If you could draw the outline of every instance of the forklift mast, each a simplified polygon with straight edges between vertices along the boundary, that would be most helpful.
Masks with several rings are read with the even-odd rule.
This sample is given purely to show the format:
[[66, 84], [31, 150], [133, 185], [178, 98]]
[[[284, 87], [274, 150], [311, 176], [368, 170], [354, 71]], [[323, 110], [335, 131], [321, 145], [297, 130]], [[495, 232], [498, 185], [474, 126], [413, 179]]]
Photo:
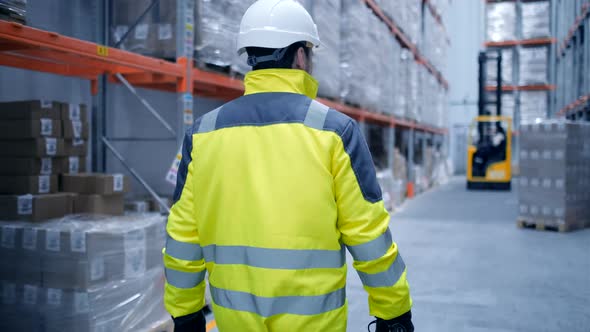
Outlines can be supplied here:
[[[496, 55], [490, 55], [486, 52], [480, 52], [478, 59], [479, 67], [479, 88], [478, 111], [478, 116], [489, 115], [494, 115], [501, 116], [502, 114], [501, 108], [502, 104], [502, 56], [501, 51], [499, 48]], [[496, 102], [489, 102], [487, 96], [487, 91], [486, 87], [487, 83], [487, 65], [488, 61], [494, 61], [498, 62], [496, 67], [497, 73], [496, 77], [497, 81], [496, 88]], [[496, 104], [496, 114], [486, 114], [486, 106], [489, 104]]]

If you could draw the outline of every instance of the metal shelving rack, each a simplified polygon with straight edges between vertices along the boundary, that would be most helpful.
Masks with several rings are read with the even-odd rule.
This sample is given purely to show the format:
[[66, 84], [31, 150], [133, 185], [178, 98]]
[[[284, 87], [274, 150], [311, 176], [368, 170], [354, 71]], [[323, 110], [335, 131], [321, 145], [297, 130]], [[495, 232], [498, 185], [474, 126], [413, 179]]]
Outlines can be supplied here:
[[[242, 81], [220, 73], [204, 71], [194, 67], [193, 55], [194, 13], [195, 0], [177, 0], [177, 61], [172, 62], [140, 55], [108, 46], [108, 35], [104, 38], [106, 46], [15, 23], [0, 20], [0, 65], [90, 80], [94, 104], [105, 104], [98, 96], [100, 90], [105, 90], [107, 84], [123, 84], [143, 103], [147, 110], [175, 136], [180, 146], [184, 130], [176, 131], [160, 117], [157, 111], [135, 91], [135, 87], [172, 92], [178, 95], [177, 111], [179, 128], [185, 129], [193, 123], [193, 96], [208, 97], [227, 101], [241, 96], [244, 88]], [[408, 131], [409, 162], [413, 159], [413, 143], [416, 137], [426, 137], [431, 141], [442, 142], [447, 130], [387, 115], [370, 112], [365, 109], [325, 99], [319, 99], [325, 104], [358, 120], [363, 127], [370, 123], [387, 128], [385, 140], [388, 147], [387, 158], [392, 166], [396, 127]], [[393, 35], [403, 47], [411, 51], [416, 61], [428, 70], [444, 88], [448, 90], [448, 83], [437, 69], [420, 53], [418, 49], [393, 21], [385, 15], [379, 6], [372, 0], [362, 0], [390, 29]], [[93, 168], [98, 171], [105, 171], [105, 155], [109, 149], [153, 196], [157, 196], [146, 181], [127, 163], [105, 135], [104, 121], [97, 121], [98, 130], [93, 130], [93, 149], [98, 150], [93, 161]], [[179, 160], [178, 155], [168, 175], [169, 182], [175, 182], [175, 173]], [[436, 9], [428, 0], [424, 3], [443, 26]], [[104, 114], [99, 114], [97, 120], [104, 119]], [[105, 14], [109, 12], [106, 4]]]
[[583, 120], [590, 121], [590, 78], [588, 74], [590, 70], [590, 44], [587, 39], [590, 34], [590, 1], [586, 0], [568, 1], [559, 0], [554, 3], [555, 11], [561, 14], [555, 16], [554, 30], [559, 39], [559, 43], [556, 52], [556, 62], [555, 75], [559, 85], [553, 103], [558, 116], [563, 116], [571, 120]]

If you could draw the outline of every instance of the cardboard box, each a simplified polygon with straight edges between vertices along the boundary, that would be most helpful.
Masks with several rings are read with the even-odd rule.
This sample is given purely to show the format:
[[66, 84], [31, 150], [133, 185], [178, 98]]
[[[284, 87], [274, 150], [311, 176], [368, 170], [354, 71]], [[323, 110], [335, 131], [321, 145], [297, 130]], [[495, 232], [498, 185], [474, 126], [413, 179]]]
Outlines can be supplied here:
[[80, 121], [84, 123], [88, 123], [88, 110], [86, 104], [75, 104], [63, 103], [61, 106], [61, 119], [65, 121], [67, 120], [72, 121]]
[[[164, 213], [168, 212], [159, 204], [159, 202], [152, 197], [151, 196], [147, 198], [148, 201], [150, 206], [149, 207], [150, 211], [155, 212]], [[168, 208], [171, 208], [172, 204], [172, 200], [170, 197], [160, 196], [161, 200], [165, 202], [167, 204]]]
[[88, 142], [82, 139], [66, 139], [64, 142], [64, 150], [65, 154], [64, 155], [84, 157], [88, 155]]
[[72, 156], [59, 159], [61, 173], [66, 174], [74, 174], [83, 173], [87, 172], [87, 163], [85, 157]]
[[148, 201], [146, 200], [136, 200], [132, 201], [127, 201], [125, 204], [125, 211], [137, 213], [146, 213], [150, 211], [150, 205]]
[[130, 183], [129, 178], [121, 174], [99, 174], [85, 173], [83, 174], [68, 174], [62, 176], [62, 191], [82, 194], [99, 195], [109, 195], [127, 193], [130, 189]]
[[80, 139], [87, 140], [89, 136], [89, 126], [88, 122], [84, 122], [79, 120], [62, 120], [61, 126], [63, 129], [63, 137], [66, 139]]
[[16, 158], [0, 157], [0, 175], [53, 175], [62, 173], [62, 169], [63, 162], [61, 158]]
[[56, 175], [35, 175], [33, 176], [0, 176], [0, 194], [12, 194], [16, 195], [27, 194], [43, 194], [54, 193], [58, 191], [58, 181]]
[[0, 121], [0, 139], [6, 140], [17, 139], [24, 139], [44, 137], [61, 137], [62, 133], [61, 122], [58, 120], [54, 120], [47, 118], [43, 118], [36, 120], [6, 120]]
[[37, 100], [33, 101], [24, 101], [0, 103], [0, 120], [38, 120], [42, 118], [47, 118], [55, 120], [61, 120], [61, 103], [49, 101], [42, 101]]
[[75, 198], [74, 205], [74, 213], [87, 214], [123, 215], [124, 213], [124, 197], [121, 193], [116, 195], [79, 195]]
[[13, 141], [0, 141], [0, 157], [56, 157], [65, 156], [65, 148], [63, 139], [55, 138], [38, 138], [34, 139]]
[[58, 194], [36, 195], [28, 195], [18, 196], [14, 195], [0, 196], [0, 219], [5, 220], [24, 220], [36, 222], [56, 218], [60, 218], [73, 212], [73, 199], [74, 195], [67, 193], [56, 193]]

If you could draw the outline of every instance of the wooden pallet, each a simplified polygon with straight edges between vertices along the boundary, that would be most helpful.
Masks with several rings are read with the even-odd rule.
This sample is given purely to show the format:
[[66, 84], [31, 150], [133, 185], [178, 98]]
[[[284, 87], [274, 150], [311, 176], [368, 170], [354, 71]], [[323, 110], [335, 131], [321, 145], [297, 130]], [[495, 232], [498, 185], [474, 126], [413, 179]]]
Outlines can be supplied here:
[[579, 229], [585, 228], [584, 223], [572, 223], [555, 225], [554, 223], [548, 223], [542, 220], [534, 220], [527, 218], [518, 218], [517, 221], [517, 226], [522, 229], [526, 228], [531, 229], [535, 229], [541, 231], [551, 231], [563, 233], [573, 231]]

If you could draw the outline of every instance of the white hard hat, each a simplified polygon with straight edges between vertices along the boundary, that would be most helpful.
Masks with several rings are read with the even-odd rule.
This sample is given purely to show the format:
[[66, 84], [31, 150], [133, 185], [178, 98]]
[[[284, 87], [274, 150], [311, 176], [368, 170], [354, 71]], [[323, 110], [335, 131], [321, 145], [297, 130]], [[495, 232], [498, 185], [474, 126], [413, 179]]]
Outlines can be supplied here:
[[302, 41], [307, 42], [316, 47], [320, 45], [320, 41], [317, 28], [311, 16], [300, 3], [294, 0], [258, 0], [246, 12], [241, 21], [237, 44], [238, 54], [244, 53], [247, 47], [255, 47], [279, 49], [287, 47], [294, 43]]

